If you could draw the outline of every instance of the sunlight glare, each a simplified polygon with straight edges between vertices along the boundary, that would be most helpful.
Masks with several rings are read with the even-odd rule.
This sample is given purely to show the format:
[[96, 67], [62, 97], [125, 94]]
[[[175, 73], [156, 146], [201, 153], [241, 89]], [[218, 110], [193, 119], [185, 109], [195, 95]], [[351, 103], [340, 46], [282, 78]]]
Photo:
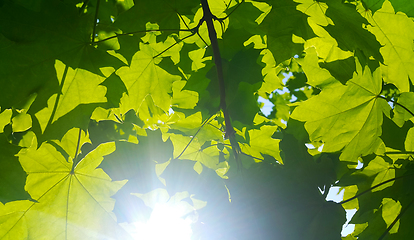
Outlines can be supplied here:
[[189, 217], [185, 218], [186, 219], [181, 218], [182, 214], [179, 208], [175, 208], [168, 204], [159, 204], [157, 203], [154, 208], [149, 220], [145, 223], [141, 222], [137, 222], [133, 223], [134, 227], [131, 233], [135, 239], [146, 240], [163, 240], [167, 239], [172, 240], [191, 240], [192, 231], [191, 227], [192, 221]]

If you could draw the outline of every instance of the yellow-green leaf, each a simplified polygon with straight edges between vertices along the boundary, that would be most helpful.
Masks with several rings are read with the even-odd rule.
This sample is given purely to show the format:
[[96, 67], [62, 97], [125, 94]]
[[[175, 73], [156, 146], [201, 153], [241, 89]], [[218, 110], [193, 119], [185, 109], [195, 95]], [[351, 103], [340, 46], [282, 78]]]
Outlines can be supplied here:
[[412, 46], [414, 38], [414, 22], [402, 12], [395, 13], [390, 1], [385, 1], [381, 9], [375, 12], [374, 16], [367, 15], [366, 17], [372, 26], [367, 26], [368, 30], [374, 34], [383, 47], [379, 49], [384, 59], [384, 63], [381, 67], [383, 74], [384, 80], [397, 86], [401, 92], [409, 92], [409, 78], [413, 84], [414, 82], [414, 52]]
[[376, 151], [382, 142], [379, 137], [382, 131], [380, 127], [382, 123], [383, 114], [389, 114], [390, 108], [386, 101], [378, 97], [382, 88], [381, 70], [377, 69], [373, 74], [367, 66], [364, 70], [359, 66], [353, 78], [347, 82], [347, 86], [339, 86], [335, 88], [323, 90], [320, 94], [300, 104], [293, 112], [291, 117], [300, 121], [304, 121], [306, 130], [309, 134], [311, 141], [323, 141], [323, 152], [333, 152], [342, 151], [341, 160], [352, 161], [356, 162], [358, 157], [362, 155], [366, 155]]
[[[65, 158], [50, 143], [43, 143], [38, 149], [34, 143], [30, 148], [21, 150], [18, 155], [20, 163], [28, 175], [25, 188], [35, 201], [19, 201], [10, 203], [0, 207], [0, 233], [0, 239], [25, 239], [29, 236], [34, 239], [130, 239], [129, 235], [118, 225], [115, 216], [112, 212], [115, 201], [111, 198], [127, 181], [113, 182], [107, 174], [98, 167], [104, 156], [109, 154], [115, 150], [115, 144], [111, 142], [101, 144], [82, 159], [72, 172], [72, 161], [67, 162]], [[44, 230], [47, 225], [47, 231]]]

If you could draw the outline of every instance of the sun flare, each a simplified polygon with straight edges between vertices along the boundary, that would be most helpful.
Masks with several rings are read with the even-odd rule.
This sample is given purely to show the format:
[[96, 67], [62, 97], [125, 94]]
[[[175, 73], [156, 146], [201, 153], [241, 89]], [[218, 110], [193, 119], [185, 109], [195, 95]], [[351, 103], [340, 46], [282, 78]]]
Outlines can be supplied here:
[[146, 222], [136, 222], [123, 226], [135, 239], [144, 240], [163, 240], [167, 239], [172, 240], [190, 240], [192, 235], [192, 231], [191, 224], [193, 223], [193, 219], [189, 216], [183, 217], [182, 209], [177, 206], [173, 206], [169, 204], [159, 204], [157, 203], [154, 208], [150, 217]]

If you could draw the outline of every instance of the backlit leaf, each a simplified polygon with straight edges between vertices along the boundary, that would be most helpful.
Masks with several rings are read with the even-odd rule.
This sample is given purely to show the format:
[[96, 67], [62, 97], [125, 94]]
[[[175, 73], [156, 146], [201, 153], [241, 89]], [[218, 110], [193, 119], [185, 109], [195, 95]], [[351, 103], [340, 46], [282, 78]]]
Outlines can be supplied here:
[[372, 75], [369, 68], [365, 66], [365, 69], [359, 68], [352, 79], [348, 81], [346, 86], [339, 86], [333, 89], [325, 89], [319, 95], [314, 97], [299, 105], [293, 112], [291, 117], [301, 121], [305, 121], [305, 127], [309, 134], [311, 141], [323, 141], [323, 152], [333, 152], [342, 151], [341, 159], [348, 161], [356, 161], [359, 156], [369, 154], [377, 150], [381, 143], [379, 137], [382, 131], [379, 127], [382, 123], [383, 113], [387, 114], [390, 108], [385, 100], [378, 98], [381, 88], [381, 73], [378, 68]]
[[367, 26], [367, 29], [373, 33], [381, 44], [383, 46], [380, 51], [384, 59], [384, 64], [381, 66], [383, 74], [384, 80], [397, 86], [401, 92], [405, 92], [409, 91], [409, 78], [412, 82], [414, 78], [414, 53], [411, 46], [414, 38], [414, 22], [402, 12], [395, 13], [394, 9], [389, 1], [385, 1], [381, 9], [375, 12], [373, 16], [367, 14], [367, 18], [372, 26]]
[[[114, 200], [109, 198], [115, 193], [127, 182], [113, 182], [102, 170], [97, 168], [104, 156], [114, 151], [115, 143], [105, 143], [100, 145], [83, 158], [71, 172], [73, 161], [67, 162], [63, 156], [51, 145], [44, 142], [38, 149], [34, 143], [30, 148], [22, 150], [18, 154], [20, 163], [28, 175], [25, 188], [35, 201], [23, 201], [6, 204], [0, 208], [0, 217], [11, 213], [14, 217], [1, 222], [0, 237], [6, 239], [23, 239], [29, 236], [33, 238], [51, 238], [74, 239], [84, 238], [95, 239], [108, 239], [129, 238], [128, 234], [117, 224], [116, 219], [112, 211], [114, 204]], [[49, 227], [47, 232], [43, 230], [45, 226]]]

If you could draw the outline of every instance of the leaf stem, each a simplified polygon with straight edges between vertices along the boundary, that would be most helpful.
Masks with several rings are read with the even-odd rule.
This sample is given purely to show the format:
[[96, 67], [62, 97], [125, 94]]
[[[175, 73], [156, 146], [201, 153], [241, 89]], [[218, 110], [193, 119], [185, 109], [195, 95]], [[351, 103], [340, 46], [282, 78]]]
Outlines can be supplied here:
[[76, 150], [73, 160], [72, 168], [70, 173], [73, 174], [74, 174], [74, 170], [76, 165], [78, 162], [77, 160], [80, 146], [81, 136], [82, 131], [80, 127], [79, 130], [79, 132], [77, 144]]
[[382, 240], [393, 227], [401, 217], [409, 208], [414, 202], [414, 198], [406, 207], [407, 208], [404, 208], [394, 220], [386, 230], [381, 236], [378, 240]]

